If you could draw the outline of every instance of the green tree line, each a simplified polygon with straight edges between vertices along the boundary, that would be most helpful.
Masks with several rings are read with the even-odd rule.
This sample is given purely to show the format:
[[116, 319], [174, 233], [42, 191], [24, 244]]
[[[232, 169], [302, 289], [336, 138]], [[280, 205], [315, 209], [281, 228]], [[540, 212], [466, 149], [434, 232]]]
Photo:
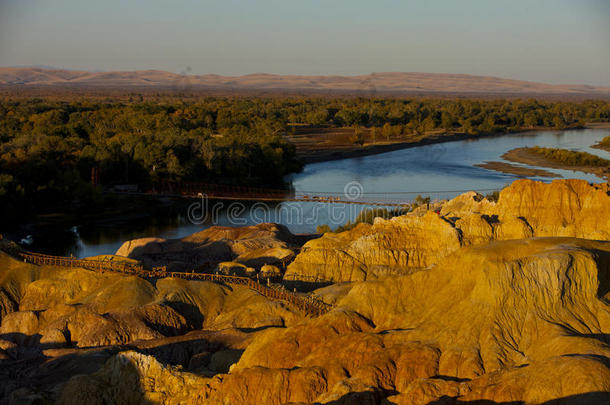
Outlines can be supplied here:
[[[534, 127], [565, 128], [580, 125], [587, 121], [610, 121], [610, 104], [602, 101], [562, 102], [527, 100], [452, 100], [377, 98], [237, 97], [206, 97], [187, 101], [175, 99], [151, 101], [135, 98], [131, 100], [89, 100], [13, 99], [6, 97], [0, 100], [0, 209], [4, 216], [15, 218], [14, 212], [36, 212], [45, 207], [60, 206], [73, 199], [85, 201], [98, 198], [100, 190], [90, 185], [91, 168], [99, 168], [102, 185], [136, 183], [145, 188], [162, 179], [235, 184], [280, 185], [284, 175], [300, 168], [294, 146], [285, 137], [295, 126], [377, 128], [380, 137], [442, 129], [449, 132], [464, 132], [472, 134], [505, 132]], [[363, 137], [359, 128], [354, 135], [354, 142], [363, 143]]]

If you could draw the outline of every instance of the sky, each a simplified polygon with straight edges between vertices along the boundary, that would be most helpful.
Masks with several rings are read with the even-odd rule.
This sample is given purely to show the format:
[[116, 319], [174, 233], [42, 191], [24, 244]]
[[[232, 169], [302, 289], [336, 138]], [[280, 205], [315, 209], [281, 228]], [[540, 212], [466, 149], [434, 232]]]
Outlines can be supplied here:
[[350, 75], [392, 71], [409, 72], [462, 73], [555, 83], [588, 84], [610, 86], [610, 0], [366, 0], [250, 0], [246, 1], [166, 0], [0, 0], [0, 66], [19, 66], [42, 65], [64, 68], [100, 71], [158, 69], [178, 73], [238, 75], [261, 72], [281, 74], [330, 75]]

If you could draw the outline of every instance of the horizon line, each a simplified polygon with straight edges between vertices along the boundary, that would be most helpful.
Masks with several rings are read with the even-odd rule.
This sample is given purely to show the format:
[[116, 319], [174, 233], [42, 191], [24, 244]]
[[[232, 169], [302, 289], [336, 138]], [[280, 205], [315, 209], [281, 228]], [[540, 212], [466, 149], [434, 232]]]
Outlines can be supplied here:
[[232, 77], [236, 78], [241, 77], [261, 75], [276, 76], [311, 77], [336, 77], [355, 78], [365, 76], [396, 74], [415, 74], [457, 76], [489, 78], [519, 82], [542, 84], [552, 86], [583, 86], [595, 88], [606, 88], [610, 89], [610, 83], [604, 84], [568, 83], [570, 82], [552, 83], [527, 79], [520, 79], [491, 74], [483, 74], [444, 72], [406, 71], [379, 71], [366, 73], [348, 74], [330, 74], [278, 73], [262, 72], [264, 71], [239, 74], [228, 74], [208, 72], [206, 73], [192, 73], [187, 65], [186, 71], [178, 72], [156, 68], [128, 69], [85, 69], [62, 67], [40, 64], [34, 64], [32, 65], [20, 65], [0, 66], [0, 69], [36, 69], [54, 71], [65, 71], [95, 73], [122, 73], [145, 72], [162, 72], [176, 75], [197, 77], [198, 76], [211, 76]]

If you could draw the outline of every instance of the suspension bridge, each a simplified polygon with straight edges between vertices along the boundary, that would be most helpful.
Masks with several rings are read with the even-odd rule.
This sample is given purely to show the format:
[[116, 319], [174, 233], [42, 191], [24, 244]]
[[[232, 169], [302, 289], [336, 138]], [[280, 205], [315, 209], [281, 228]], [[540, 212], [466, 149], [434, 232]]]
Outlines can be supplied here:
[[146, 270], [141, 264], [124, 261], [94, 260], [60, 256], [54, 256], [24, 251], [9, 252], [28, 263], [34, 264], [74, 268], [81, 268], [102, 273], [107, 272], [112, 272], [152, 279], [171, 277], [192, 280], [207, 281], [225, 284], [243, 286], [253, 290], [270, 299], [285, 302], [310, 316], [319, 316], [329, 311], [332, 307], [320, 300], [300, 294], [289, 292], [268, 287], [249, 277], [190, 272], [168, 272], [165, 267], [154, 267], [150, 270]]
[[273, 202], [304, 202], [365, 205], [370, 206], [409, 208], [413, 206], [413, 200], [416, 195], [422, 195], [460, 193], [469, 191], [486, 192], [497, 191], [497, 189], [421, 191], [368, 192], [364, 192], [359, 184], [352, 189], [347, 188], [341, 192], [315, 191], [299, 191], [228, 185], [202, 183], [180, 182], [165, 181], [156, 185], [152, 190], [142, 192], [135, 190], [115, 189], [111, 192], [122, 194], [196, 199], [201, 198], [227, 200]]

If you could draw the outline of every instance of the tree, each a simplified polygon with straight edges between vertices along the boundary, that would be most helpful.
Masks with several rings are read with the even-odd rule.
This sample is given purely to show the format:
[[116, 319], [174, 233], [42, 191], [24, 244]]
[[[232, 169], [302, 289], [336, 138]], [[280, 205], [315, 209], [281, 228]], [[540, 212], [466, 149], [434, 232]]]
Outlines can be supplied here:
[[393, 130], [391, 124], [387, 123], [385, 123], [382, 128], [382, 135], [389, 141], [393, 133]]
[[553, 118], [553, 124], [556, 129], [562, 129], [566, 128], [566, 120], [560, 115], [558, 115]]
[[451, 114], [447, 112], [443, 112], [441, 116], [441, 125], [444, 129], [448, 131], [452, 129], [454, 125], [455, 121], [451, 115]]
[[364, 136], [359, 126], [355, 126], [354, 129], [354, 134], [349, 138], [352, 143], [357, 144], [361, 146], [364, 144]]
[[167, 153], [166, 160], [166, 168], [168, 173], [172, 179], [176, 178], [181, 177], [184, 171], [180, 164], [180, 161], [174, 153], [174, 151], [170, 149]]
[[372, 139], [372, 143], [376, 143], [377, 132], [377, 128], [373, 126], [370, 131], [370, 135]]
[[538, 118], [533, 112], [529, 112], [525, 114], [524, 119], [524, 124], [525, 126], [530, 128], [535, 127], [538, 125]]

